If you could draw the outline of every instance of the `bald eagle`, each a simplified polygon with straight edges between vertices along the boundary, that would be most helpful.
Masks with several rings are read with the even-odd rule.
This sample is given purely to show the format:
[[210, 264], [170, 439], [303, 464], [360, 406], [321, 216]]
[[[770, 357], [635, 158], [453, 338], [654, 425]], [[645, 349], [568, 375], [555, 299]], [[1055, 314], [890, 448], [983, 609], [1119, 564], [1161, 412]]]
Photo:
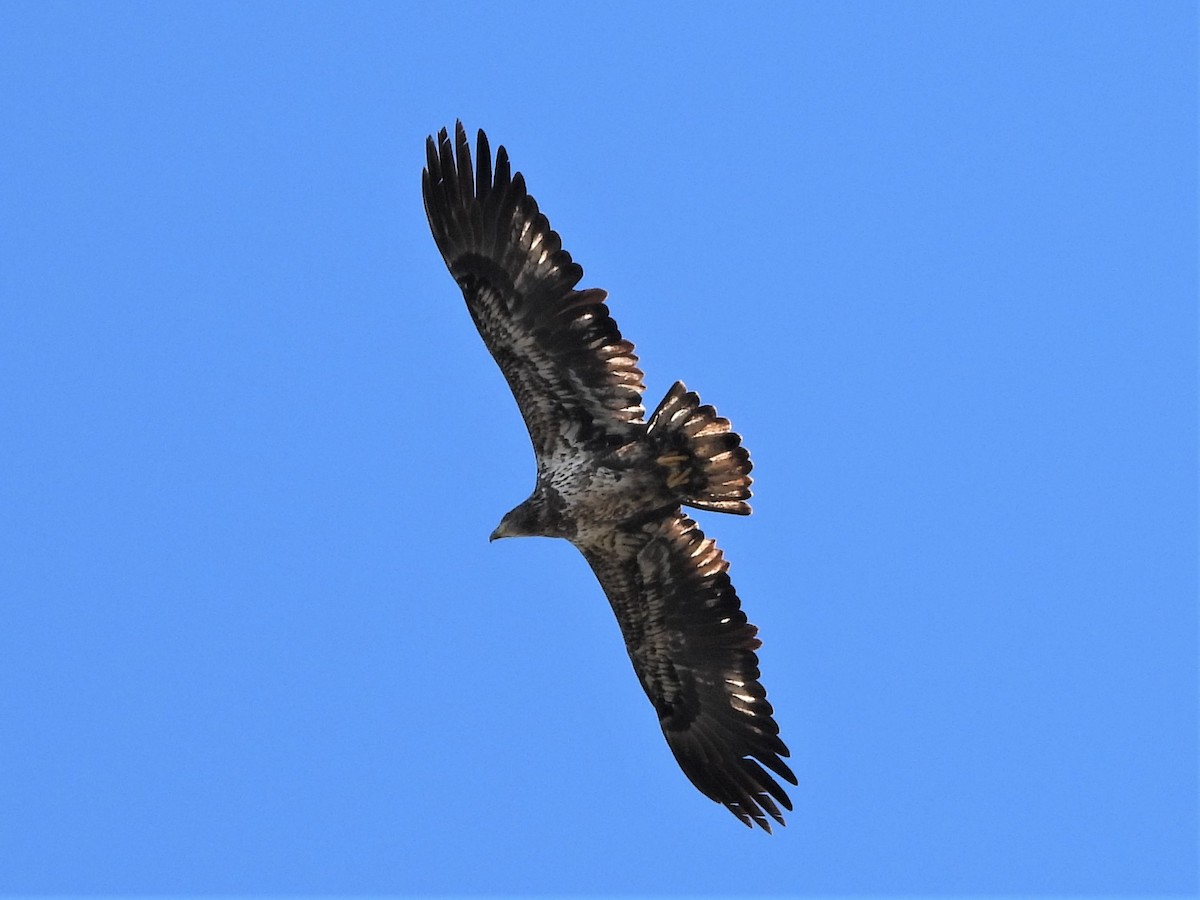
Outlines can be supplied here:
[[643, 405], [643, 378], [632, 343], [623, 339], [599, 289], [576, 290], [583, 271], [564, 248], [501, 145], [493, 161], [486, 134], [479, 130], [474, 171], [466, 132], [459, 121], [453, 143], [445, 129], [427, 140], [427, 166], [422, 174], [424, 206], [436, 245], [464, 296], [471, 317], [514, 394], [534, 447], [538, 477], [531, 496], [504, 516], [490, 537], [543, 536], [564, 538], [578, 548], [594, 572], [616, 615], [635, 673], [655, 709], [668, 744], [683, 772], [704, 795], [725, 806], [744, 824], [770, 830], [770, 818], [783, 825], [780, 807], [791, 810], [789, 797], [768, 771], [794, 785], [797, 779], [782, 759], [789, 755], [759, 679], [757, 630], [743, 614], [722, 553], [680, 507], [749, 515], [751, 461], [730, 423], [677, 381], [647, 421]]

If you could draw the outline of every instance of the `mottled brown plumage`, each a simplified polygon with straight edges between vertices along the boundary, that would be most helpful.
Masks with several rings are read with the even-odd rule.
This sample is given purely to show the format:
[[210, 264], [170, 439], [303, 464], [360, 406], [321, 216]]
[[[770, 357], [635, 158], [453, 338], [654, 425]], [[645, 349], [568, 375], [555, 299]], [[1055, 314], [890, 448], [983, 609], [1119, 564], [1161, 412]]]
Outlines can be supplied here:
[[587, 559], [613, 608], [637, 676], [655, 708], [668, 743], [684, 773], [702, 793], [730, 809], [741, 821], [770, 830], [770, 819], [783, 823], [780, 807], [791, 810], [789, 798], [771, 773], [795, 785], [796, 779], [783, 760], [788, 754], [759, 678], [756, 629], [747, 622], [720, 551], [681, 510], [682, 506], [748, 515], [751, 461], [728, 422], [677, 382], [646, 422], [643, 377], [631, 343], [623, 339], [607, 308], [604, 291], [575, 289], [582, 275], [500, 147], [494, 165], [486, 136], [479, 131], [474, 171], [465, 130], [459, 122], [453, 143], [445, 130], [427, 141], [427, 164], [422, 180], [425, 207], [436, 244], [464, 295], [471, 316], [512, 390], [536, 451], [537, 483], [531, 496], [505, 516], [491, 537], [542, 535], [569, 539]]

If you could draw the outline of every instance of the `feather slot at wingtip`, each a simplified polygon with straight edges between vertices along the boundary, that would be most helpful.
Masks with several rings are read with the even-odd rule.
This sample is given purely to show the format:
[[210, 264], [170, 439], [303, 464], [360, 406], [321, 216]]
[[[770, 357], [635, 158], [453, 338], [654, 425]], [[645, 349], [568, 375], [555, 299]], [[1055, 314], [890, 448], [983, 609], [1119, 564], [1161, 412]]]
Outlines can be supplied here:
[[460, 120], [456, 124], [456, 152], [458, 168], [458, 192], [464, 203], [474, 200], [474, 177], [470, 149], [465, 130]]

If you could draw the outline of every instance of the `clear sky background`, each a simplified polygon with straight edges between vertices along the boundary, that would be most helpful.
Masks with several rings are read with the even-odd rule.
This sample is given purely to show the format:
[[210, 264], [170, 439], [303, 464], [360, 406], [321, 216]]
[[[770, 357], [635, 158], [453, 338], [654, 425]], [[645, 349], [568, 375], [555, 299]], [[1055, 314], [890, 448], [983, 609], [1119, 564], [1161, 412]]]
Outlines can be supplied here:
[[[1196, 11], [1192, 3], [745, 4], [722, 11], [655, 5], [3, 3], [0, 15], [0, 892], [1177, 893], [1197, 888], [1197, 344]], [[697, 515], [731, 560], [733, 579], [764, 639], [762, 670], [800, 780], [788, 829], [752, 833], [689, 786], [668, 752], [594, 577], [566, 542], [486, 540], [533, 483], [532, 453], [514, 405], [429, 237], [419, 194], [425, 135], [459, 118], [501, 142], [643, 359], [650, 405], [679, 377], [735, 422], [756, 462], [755, 516]]]

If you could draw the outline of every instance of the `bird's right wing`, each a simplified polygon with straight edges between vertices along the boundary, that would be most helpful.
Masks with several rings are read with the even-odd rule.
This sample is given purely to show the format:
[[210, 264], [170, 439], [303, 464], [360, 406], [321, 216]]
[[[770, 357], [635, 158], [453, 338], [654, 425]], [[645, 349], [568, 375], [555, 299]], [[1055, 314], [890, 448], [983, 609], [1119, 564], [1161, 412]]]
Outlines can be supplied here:
[[461, 288], [474, 323], [513, 391], [538, 456], [552, 448], [558, 436], [570, 430], [583, 439], [596, 439], [612, 433], [616, 441], [626, 440], [629, 424], [642, 421], [644, 385], [632, 344], [623, 339], [604, 302], [606, 294], [598, 289], [575, 291], [583, 270], [562, 247], [560, 239], [527, 191], [521, 173], [511, 174], [506, 149], [499, 147], [494, 170], [487, 138], [479, 131], [475, 173], [465, 131], [458, 122], [453, 147], [445, 129], [427, 141], [427, 165], [422, 178], [424, 203], [432, 233], [449, 270]]

